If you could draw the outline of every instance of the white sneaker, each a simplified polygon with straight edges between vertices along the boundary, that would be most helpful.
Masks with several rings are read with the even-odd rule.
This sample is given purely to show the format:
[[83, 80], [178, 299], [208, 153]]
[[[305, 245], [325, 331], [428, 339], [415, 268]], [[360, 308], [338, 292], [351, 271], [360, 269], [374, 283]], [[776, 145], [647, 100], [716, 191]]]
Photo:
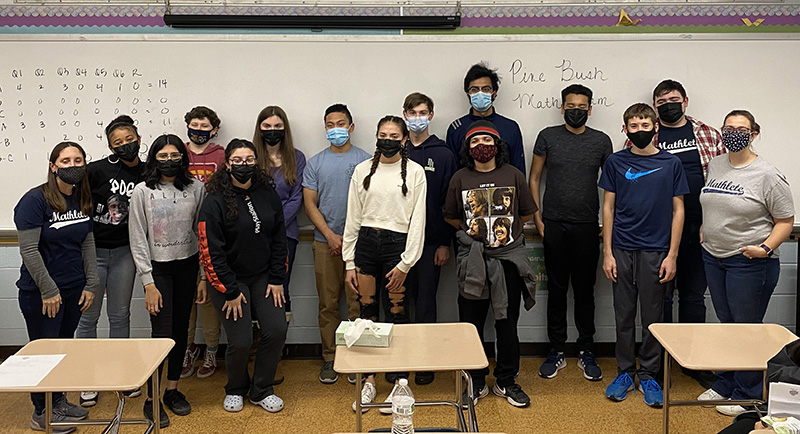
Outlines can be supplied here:
[[99, 393], [95, 391], [90, 392], [81, 392], [80, 397], [80, 406], [85, 407], [91, 407], [97, 404], [98, 396], [99, 398]]
[[[365, 404], [373, 402], [376, 396], [376, 390], [375, 385], [369, 382], [365, 382], [361, 392], [361, 403]], [[354, 400], [352, 407], [354, 412], [356, 410], [356, 403]], [[362, 413], [366, 413], [370, 408], [362, 408]]]
[[[392, 390], [385, 400], [383, 402], [391, 404], [394, 393], [395, 393], [399, 386], [395, 384]], [[392, 414], [392, 410], [391, 406], [386, 408], [381, 408], [379, 409], [380, 413], [389, 415]]]
[[281, 411], [284, 407], [284, 403], [282, 399], [273, 394], [266, 397], [259, 401], [253, 401], [251, 398], [250, 402], [261, 407], [269, 412], [274, 413]]
[[226, 395], [223, 405], [224, 409], [229, 412], [238, 412], [242, 410], [244, 402], [244, 397], [240, 395]]
[[721, 414], [734, 417], [747, 411], [745, 408], [739, 405], [725, 405], [721, 406], [716, 406], [716, 410]]
[[[730, 398], [725, 397], [714, 390], [715, 389], [710, 388], [697, 397], [699, 401], [722, 400], [726, 400]], [[712, 405], [705, 405], [706, 408], [715, 407]]]

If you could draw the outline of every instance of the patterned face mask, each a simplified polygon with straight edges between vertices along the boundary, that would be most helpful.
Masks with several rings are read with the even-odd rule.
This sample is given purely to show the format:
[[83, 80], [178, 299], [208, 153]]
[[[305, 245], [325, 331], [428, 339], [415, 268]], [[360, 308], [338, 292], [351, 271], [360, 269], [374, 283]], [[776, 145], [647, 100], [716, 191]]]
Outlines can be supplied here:
[[475, 147], [469, 149], [469, 155], [476, 161], [482, 163], [486, 163], [490, 161], [495, 157], [497, 153], [497, 149], [496, 145], [480, 144]]
[[727, 148], [729, 152], [734, 153], [742, 151], [748, 147], [750, 142], [749, 140], [750, 136], [750, 133], [744, 133], [736, 131], [730, 132], [722, 132], [722, 139], [723, 145]]

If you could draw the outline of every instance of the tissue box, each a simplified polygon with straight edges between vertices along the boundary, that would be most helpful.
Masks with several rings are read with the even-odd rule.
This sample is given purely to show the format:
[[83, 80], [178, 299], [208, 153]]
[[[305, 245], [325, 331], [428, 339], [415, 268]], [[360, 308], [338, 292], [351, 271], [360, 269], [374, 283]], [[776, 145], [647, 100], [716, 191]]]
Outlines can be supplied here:
[[[385, 347], [390, 346], [393, 334], [393, 324], [389, 323], [383, 323], [375, 322], [375, 326], [377, 327], [377, 336], [371, 331], [367, 329], [354, 344], [354, 346]], [[336, 345], [346, 345], [344, 335], [345, 331], [354, 324], [349, 321], [342, 321], [335, 332], [336, 340]]]

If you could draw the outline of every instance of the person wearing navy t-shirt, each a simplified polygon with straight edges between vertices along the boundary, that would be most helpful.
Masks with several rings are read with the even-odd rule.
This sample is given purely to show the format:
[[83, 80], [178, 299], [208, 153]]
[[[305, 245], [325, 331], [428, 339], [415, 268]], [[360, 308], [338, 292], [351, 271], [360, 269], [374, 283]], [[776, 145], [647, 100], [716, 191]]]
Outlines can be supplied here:
[[[14, 208], [14, 220], [18, 235], [22, 263], [19, 280], [15, 283], [19, 289], [19, 303], [31, 341], [43, 338], [73, 338], [83, 311], [90, 307], [99, 288], [94, 238], [92, 231], [92, 198], [86, 174], [86, 159], [84, 150], [75, 142], [61, 142], [50, 153], [47, 182], [27, 192]], [[53, 422], [68, 422], [86, 419], [88, 411], [67, 401], [64, 393], [53, 393]], [[33, 430], [45, 431], [45, 394], [32, 392], [31, 399], [35, 408], [30, 425]], [[74, 427], [58, 427], [52, 431], [61, 434], [75, 431]]]
[[[684, 220], [683, 195], [688, 194], [689, 190], [680, 159], [665, 151], [655, 147], [653, 138], [657, 130], [655, 111], [649, 106], [640, 102], [628, 108], [623, 117], [625, 123], [623, 128], [634, 147], [622, 150], [609, 156], [604, 165], [599, 185], [604, 190], [603, 217], [603, 269], [607, 277], [612, 280], [616, 329], [616, 346], [615, 353], [618, 365], [618, 375], [606, 390], [606, 396], [613, 401], [622, 401], [634, 386], [634, 373], [639, 379], [639, 387], [648, 406], [659, 407], [663, 404], [663, 393], [655, 378], [660, 366], [662, 348], [648, 329], [649, 325], [663, 320], [664, 299], [666, 292], [672, 289], [678, 252]], [[639, 351], [639, 369], [636, 368], [636, 302], [641, 306], [642, 344]]]
[[[509, 154], [509, 163], [518, 169], [524, 176], [526, 172], [526, 165], [521, 131], [516, 121], [496, 113], [493, 103], [497, 96], [500, 80], [496, 70], [490, 69], [486, 63], [481, 63], [471, 66], [464, 79], [464, 90], [471, 104], [470, 113], [452, 122], [447, 131], [446, 140], [447, 145], [455, 156], [459, 155], [470, 126], [475, 121], [483, 120], [491, 122], [503, 139], [508, 148]], [[464, 166], [457, 158], [458, 170]]]

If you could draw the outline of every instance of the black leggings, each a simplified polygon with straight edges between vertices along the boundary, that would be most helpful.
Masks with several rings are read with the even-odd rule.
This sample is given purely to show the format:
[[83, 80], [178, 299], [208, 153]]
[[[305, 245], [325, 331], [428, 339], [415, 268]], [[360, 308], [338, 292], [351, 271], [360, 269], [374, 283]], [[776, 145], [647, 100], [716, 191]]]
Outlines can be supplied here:
[[[171, 338], [176, 342], [168, 356], [167, 381], [179, 381], [183, 360], [187, 345], [189, 320], [196, 293], [197, 274], [199, 270], [199, 262], [198, 255], [196, 254], [188, 258], [167, 262], [152, 262], [153, 269], [152, 273], [154, 282], [162, 297], [163, 305], [158, 314], [150, 316], [152, 338]], [[150, 385], [148, 381], [148, 396], [151, 397]], [[160, 374], [162, 370], [163, 362], [159, 369]]]

